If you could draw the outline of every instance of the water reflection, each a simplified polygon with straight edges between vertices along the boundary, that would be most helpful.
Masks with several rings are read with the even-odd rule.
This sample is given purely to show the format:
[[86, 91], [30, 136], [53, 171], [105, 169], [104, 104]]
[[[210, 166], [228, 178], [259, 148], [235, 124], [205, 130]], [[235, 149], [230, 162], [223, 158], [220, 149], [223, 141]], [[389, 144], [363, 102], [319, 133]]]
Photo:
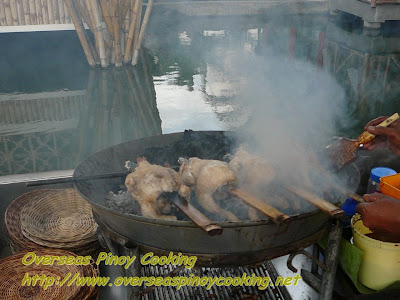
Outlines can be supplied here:
[[87, 90], [53, 92], [30, 94], [15, 94], [1, 95], [0, 108], [1, 131], [0, 150], [0, 175], [35, 172], [75, 168], [77, 164], [91, 154], [107, 147], [125, 141], [153, 135], [161, 134], [161, 121], [157, 107], [153, 82], [146, 54], [142, 56], [141, 64], [136, 68], [128, 67], [116, 69], [90, 69]]
[[[17, 67], [18, 72], [12, 72], [13, 66], [6, 67], [0, 78], [12, 78], [0, 87], [0, 102], [0, 175], [74, 168], [89, 155], [106, 147], [125, 141], [156, 134], [181, 131], [185, 129], [202, 130], [225, 130], [236, 129], [246, 123], [251, 113], [242, 102], [236, 99], [243, 87], [249, 84], [249, 78], [235, 71], [237, 60], [253, 57], [265, 57], [278, 54], [277, 64], [312, 64], [312, 72], [324, 67], [346, 91], [348, 116], [354, 117], [352, 123], [343, 117], [339, 134], [355, 136], [369, 119], [382, 114], [391, 114], [399, 109], [400, 89], [398, 85], [400, 62], [397, 52], [400, 47], [400, 33], [392, 28], [389, 33], [382, 29], [382, 35], [375, 37], [363, 35], [362, 24], [353, 21], [339, 24], [320, 16], [294, 16], [289, 18], [232, 18], [194, 19], [155, 18], [150, 22], [146, 38], [147, 51], [141, 53], [140, 63], [136, 69], [128, 68], [102, 70], [98, 69], [80, 71], [83, 67], [73, 68], [80, 63], [71, 59], [71, 70], [62, 65], [59, 72], [55, 72], [53, 61], [44, 62], [40, 66], [46, 66], [43, 78], [36, 75], [39, 65], [28, 62], [35, 60], [31, 51], [22, 55], [24, 65], [32, 65], [28, 68]], [[59, 48], [72, 47], [74, 53], [82, 54], [79, 43]], [[47, 57], [45, 43], [41, 42], [40, 57]], [[17, 42], [13, 47], [23, 49]], [[27, 82], [18, 81], [19, 76]], [[278, 97], [285, 97], [283, 91]], [[15, 93], [22, 90], [26, 94]], [[11, 55], [11, 60], [18, 60]], [[29, 40], [33, 44], [34, 37]]]
[[349, 125], [354, 136], [358, 134], [363, 125], [371, 119], [381, 115], [391, 115], [398, 110], [400, 102], [400, 88], [398, 84], [400, 77], [400, 57], [398, 53], [400, 50], [400, 35], [393, 35], [384, 37], [385, 31], [379, 36], [368, 36], [356, 27], [350, 30], [346, 23], [341, 25], [331, 22], [327, 26], [327, 30], [326, 34], [327, 38], [324, 54], [324, 66], [327, 71], [332, 74], [345, 90], [347, 95], [349, 113], [353, 118], [353, 122], [345, 122], [342, 132], [349, 132]]

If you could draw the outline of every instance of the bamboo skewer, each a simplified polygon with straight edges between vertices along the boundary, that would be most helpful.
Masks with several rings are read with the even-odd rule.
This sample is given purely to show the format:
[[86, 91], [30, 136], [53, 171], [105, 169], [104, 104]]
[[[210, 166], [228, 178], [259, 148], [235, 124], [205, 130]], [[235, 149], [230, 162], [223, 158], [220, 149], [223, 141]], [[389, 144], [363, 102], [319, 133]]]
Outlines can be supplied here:
[[245, 202], [248, 205], [260, 212], [264, 215], [270, 218], [274, 223], [278, 224], [290, 218], [289, 216], [281, 212], [272, 206], [266, 203], [262, 200], [240, 189], [229, 189], [229, 193]]
[[15, 0], [16, 2], [17, 9], [18, 25], [26, 25], [25, 21], [25, 17], [24, 12], [22, 0]]
[[323, 199], [318, 196], [303, 189], [295, 187], [289, 186], [285, 187], [287, 189], [294, 194], [307, 201], [311, 203], [318, 208], [333, 217], [341, 217], [344, 215], [344, 211], [337, 207], [331, 203]]
[[31, 25], [30, 12], [29, 0], [23, 0], [22, 5], [23, 3], [23, 10], [24, 20], [26, 25]]
[[90, 41], [87, 40], [85, 35], [84, 33], [84, 29], [82, 23], [78, 18], [73, 5], [72, 0], [64, 0], [68, 8], [73, 22], [82, 45], [85, 54], [87, 59], [90, 66], [94, 66], [96, 64], [89, 46]]
[[127, 41], [125, 47], [124, 58], [124, 62], [127, 63], [129, 62], [131, 55], [131, 49], [133, 42], [133, 37], [136, 23], [137, 13], [139, 6], [140, 0], [131, 0], [134, 1], [134, 5], [131, 20], [128, 35]]
[[143, 41], [145, 33], [150, 15], [152, 9], [153, 1], [154, 0], [149, 0], [141, 27], [138, 41], [133, 54], [132, 65], [136, 65], [138, 61], [139, 54], [139, 50]]
[[107, 67], [108, 65], [108, 61], [106, 56], [105, 49], [103, 34], [103, 31], [100, 19], [99, 12], [96, 0], [90, 0], [91, 6], [93, 12], [95, 24], [95, 30], [97, 33], [96, 39], [98, 40], [98, 51], [101, 64], [102, 67]]

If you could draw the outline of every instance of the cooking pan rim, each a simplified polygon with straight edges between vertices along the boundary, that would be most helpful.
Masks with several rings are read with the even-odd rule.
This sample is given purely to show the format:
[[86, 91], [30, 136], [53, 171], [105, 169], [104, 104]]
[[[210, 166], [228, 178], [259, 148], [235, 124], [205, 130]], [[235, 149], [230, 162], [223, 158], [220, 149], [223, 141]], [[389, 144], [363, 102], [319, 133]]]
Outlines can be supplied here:
[[[116, 216], [137, 222], [150, 224], [155, 225], [161, 225], [175, 227], [188, 227], [198, 228], [192, 221], [178, 220], [167, 220], [155, 219], [136, 215], [128, 214], [117, 211], [111, 209], [97, 204], [92, 202], [85, 197], [84, 198], [88, 201], [90, 205], [102, 210], [105, 210], [109, 213]], [[237, 222], [224, 221], [222, 222], [216, 222], [214, 223], [224, 228], [235, 228], [250, 227], [270, 225], [276, 225], [271, 219], [267, 219], [265, 220], [252, 221], [250, 220], [244, 220]], [[310, 217], [314, 215], [325, 214], [324, 212], [318, 209], [313, 210], [302, 214], [290, 215], [291, 217], [277, 226], [281, 226], [291, 222], [292, 221]], [[325, 216], [328, 218], [330, 217], [327, 215]]]

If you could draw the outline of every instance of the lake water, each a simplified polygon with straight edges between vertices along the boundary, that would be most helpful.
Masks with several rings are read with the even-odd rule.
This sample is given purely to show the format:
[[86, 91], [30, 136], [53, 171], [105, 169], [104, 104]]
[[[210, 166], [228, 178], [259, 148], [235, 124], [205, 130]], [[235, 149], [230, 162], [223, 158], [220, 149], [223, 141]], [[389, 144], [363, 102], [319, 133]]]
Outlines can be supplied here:
[[138, 67], [109, 68], [105, 70], [89, 68], [75, 32], [30, 33], [0, 35], [0, 175], [48, 171], [74, 168], [89, 155], [107, 147], [129, 140], [158, 134], [182, 131], [186, 129], [201, 130], [234, 130], [246, 125], [253, 118], [261, 132], [276, 131], [278, 127], [301, 138], [330, 136], [336, 134], [354, 137], [358, 135], [367, 121], [381, 115], [388, 115], [398, 111], [400, 99], [399, 73], [400, 25], [394, 22], [386, 22], [379, 36], [369, 36], [363, 33], [360, 21], [347, 17], [341, 17], [340, 22], [323, 16], [295, 16], [282, 18], [202, 18], [186, 19], [154, 18], [150, 24]]

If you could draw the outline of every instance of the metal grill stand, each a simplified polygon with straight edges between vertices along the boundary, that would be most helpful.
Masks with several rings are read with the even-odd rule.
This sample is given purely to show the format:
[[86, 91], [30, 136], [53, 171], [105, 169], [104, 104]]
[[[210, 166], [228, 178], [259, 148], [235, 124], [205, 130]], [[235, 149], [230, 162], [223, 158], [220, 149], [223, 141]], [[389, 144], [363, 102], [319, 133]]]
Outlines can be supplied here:
[[[319, 300], [325, 300], [332, 299], [332, 295], [334, 287], [335, 278], [337, 267], [341, 239], [343, 227], [343, 222], [339, 219], [335, 219], [329, 229], [327, 244], [324, 252], [317, 243], [313, 247], [313, 255], [303, 250], [299, 251], [290, 255], [287, 262], [288, 268], [294, 272], [297, 272], [297, 269], [293, 267], [292, 263], [293, 259], [296, 255], [303, 254], [312, 260], [311, 272], [303, 269], [301, 271], [301, 275], [304, 281], [305, 281], [314, 289], [319, 292]], [[324, 260], [323, 264], [319, 259], [319, 253], [323, 253]], [[319, 273], [319, 268], [322, 268], [322, 277]]]

